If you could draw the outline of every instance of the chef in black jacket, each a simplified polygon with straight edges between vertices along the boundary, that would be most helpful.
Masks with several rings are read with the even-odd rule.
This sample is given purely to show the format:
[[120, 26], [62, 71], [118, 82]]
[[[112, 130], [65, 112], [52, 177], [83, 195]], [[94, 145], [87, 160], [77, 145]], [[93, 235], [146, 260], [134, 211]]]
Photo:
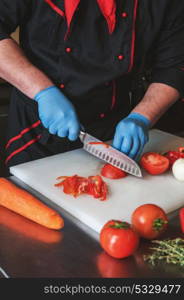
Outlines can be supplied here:
[[[6, 147], [6, 163], [8, 167], [17, 164], [74, 149], [81, 146], [78, 136], [82, 125], [88, 133], [102, 140], [113, 139], [113, 146], [133, 158], [138, 159], [148, 138], [149, 129], [171, 105], [184, 95], [184, 1], [161, 0], [0, 0], [0, 76], [14, 86], [9, 111], [8, 137]], [[137, 103], [131, 100], [132, 82], [136, 82], [148, 69], [150, 75], [149, 86]], [[20, 29], [20, 46], [10, 36], [18, 25]]]

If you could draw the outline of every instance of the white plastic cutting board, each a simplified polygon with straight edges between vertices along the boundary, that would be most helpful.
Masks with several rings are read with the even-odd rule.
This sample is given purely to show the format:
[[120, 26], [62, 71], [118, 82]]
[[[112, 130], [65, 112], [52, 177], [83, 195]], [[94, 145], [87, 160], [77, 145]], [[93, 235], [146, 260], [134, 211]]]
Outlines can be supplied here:
[[[159, 205], [168, 213], [173, 211], [184, 205], [184, 183], [177, 181], [173, 176], [171, 170], [162, 175], [152, 176], [143, 171], [143, 179], [130, 175], [125, 178], [116, 180], [104, 179], [107, 183], [109, 188], [109, 194], [106, 201], [100, 201], [90, 196], [84, 195], [77, 198], [64, 194], [61, 188], [54, 187], [57, 177], [63, 175], [72, 175], [77, 174], [81, 176], [87, 176], [99, 174], [101, 168], [104, 163], [100, 160], [91, 155], [82, 149], [78, 149], [72, 151], [37, 160], [11, 167], [11, 173], [31, 187], [42, 194], [61, 207], [78, 219], [96, 231], [99, 232], [106, 221], [113, 219], [117, 219], [124, 220], [129, 222], [134, 209], [143, 204], [148, 203], [153, 203]], [[180, 146], [184, 146], [184, 138], [179, 137], [157, 130], [151, 130], [149, 143], [145, 147], [144, 152], [149, 151], [156, 151], [162, 153], [167, 151], [176, 149]]]

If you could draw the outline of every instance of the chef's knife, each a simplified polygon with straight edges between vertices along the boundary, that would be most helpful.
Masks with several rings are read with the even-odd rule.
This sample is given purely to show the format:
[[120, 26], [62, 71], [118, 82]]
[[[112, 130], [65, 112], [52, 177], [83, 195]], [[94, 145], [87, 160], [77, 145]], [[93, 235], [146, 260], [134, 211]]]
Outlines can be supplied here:
[[85, 132], [81, 131], [79, 137], [83, 144], [83, 149], [95, 156], [118, 168], [128, 173], [138, 177], [142, 177], [141, 169], [135, 161], [123, 153], [117, 150], [109, 145], [106, 146], [106, 144], [96, 138]]

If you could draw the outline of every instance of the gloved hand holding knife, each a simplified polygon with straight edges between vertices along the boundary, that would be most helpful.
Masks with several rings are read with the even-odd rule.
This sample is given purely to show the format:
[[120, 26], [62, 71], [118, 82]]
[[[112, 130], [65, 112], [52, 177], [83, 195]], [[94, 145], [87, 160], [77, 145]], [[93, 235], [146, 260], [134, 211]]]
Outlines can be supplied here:
[[41, 121], [45, 128], [47, 128], [50, 133], [56, 135], [60, 137], [67, 137], [71, 141], [75, 141], [78, 137], [80, 129], [80, 124], [77, 117], [75, 110], [72, 104], [62, 92], [55, 86], [51, 86], [39, 92], [34, 98], [38, 102], [38, 106], [39, 116]]
[[141, 114], [133, 112], [134, 113], [131, 113], [125, 118], [119, 122], [116, 128], [116, 129], [113, 142], [113, 147], [129, 156], [131, 158], [135, 160], [137, 160], [143, 150], [144, 146], [148, 141], [148, 134], [151, 123], [146, 117]]

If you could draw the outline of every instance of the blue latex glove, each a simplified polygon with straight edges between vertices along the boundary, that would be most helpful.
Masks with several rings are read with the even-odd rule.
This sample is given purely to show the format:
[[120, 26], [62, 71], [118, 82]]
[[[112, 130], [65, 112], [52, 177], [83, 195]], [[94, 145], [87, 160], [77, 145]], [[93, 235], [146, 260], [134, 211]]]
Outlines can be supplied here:
[[131, 113], [125, 118], [119, 122], [116, 128], [116, 129], [113, 141], [113, 147], [126, 154], [130, 157], [136, 160], [138, 159], [144, 147], [144, 146], [148, 141], [148, 134], [150, 125], [151, 125], [149, 120], [145, 117], [142, 115], [138, 113]]
[[57, 135], [60, 137], [66, 137], [70, 140], [73, 141], [77, 139], [79, 134], [80, 126], [75, 110], [73, 106], [70, 101], [66, 98], [56, 86], [52, 86], [45, 89], [38, 93], [34, 98], [38, 103], [39, 116], [42, 123], [44, 127], [48, 129], [51, 134]]

